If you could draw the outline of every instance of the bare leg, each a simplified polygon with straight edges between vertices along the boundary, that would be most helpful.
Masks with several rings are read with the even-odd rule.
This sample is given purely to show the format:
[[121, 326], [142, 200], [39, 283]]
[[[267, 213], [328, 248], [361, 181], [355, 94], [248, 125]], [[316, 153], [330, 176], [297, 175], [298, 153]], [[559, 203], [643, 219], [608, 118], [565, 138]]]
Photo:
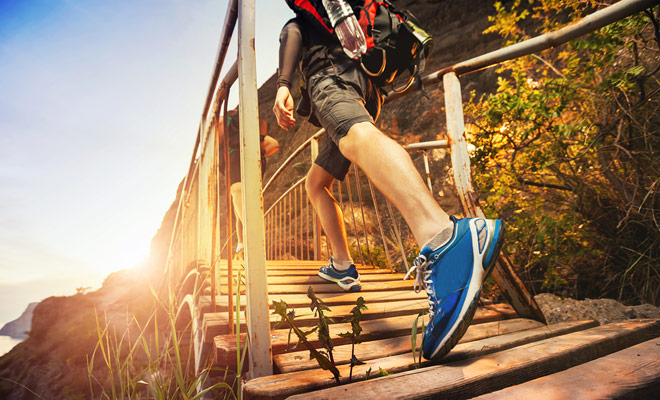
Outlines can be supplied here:
[[243, 242], [243, 226], [242, 221], [243, 217], [242, 208], [242, 187], [241, 182], [237, 182], [232, 184], [230, 189], [232, 197], [232, 202], [234, 210], [236, 217], [236, 232], [238, 240], [238, 244]]
[[384, 134], [370, 122], [362, 122], [352, 126], [347, 135], [340, 139], [339, 148], [344, 156], [358, 165], [379, 189], [394, 205], [400, 212], [410, 227], [419, 245], [424, 245], [439, 232], [451, 224], [449, 217], [436, 202], [416, 170], [408, 153], [396, 142]]
[[319, 218], [333, 250], [333, 255], [336, 259], [344, 261], [350, 261], [351, 257], [349, 252], [346, 233], [342, 211], [329, 190], [335, 179], [321, 167], [314, 163], [308, 172], [305, 184], [308, 196]]

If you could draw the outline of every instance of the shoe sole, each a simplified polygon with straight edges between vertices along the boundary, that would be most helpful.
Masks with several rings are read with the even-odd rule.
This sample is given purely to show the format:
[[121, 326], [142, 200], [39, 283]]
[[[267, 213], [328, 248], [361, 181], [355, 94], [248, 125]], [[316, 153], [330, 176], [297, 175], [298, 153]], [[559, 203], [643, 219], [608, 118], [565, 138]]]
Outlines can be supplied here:
[[[494, 247], [489, 251], [479, 260], [481, 265], [476, 268], [473, 262], [473, 272], [470, 279], [470, 288], [478, 288], [472, 294], [469, 289], [460, 312], [455, 320], [454, 326], [450, 329], [444, 340], [440, 342], [438, 346], [431, 355], [430, 359], [439, 359], [448, 353], [458, 342], [463, 337], [475, 314], [483, 282], [487, 278], [495, 264], [504, 241], [504, 235], [505, 225], [503, 221], [499, 220], [486, 220], [489, 229], [492, 229], [494, 233], [486, 247], [488, 249], [495, 239]], [[472, 236], [473, 250], [473, 254], [475, 254], [475, 246], [478, 246], [478, 234], [475, 226], [471, 222], [470, 231]], [[483, 260], [488, 260], [488, 265], [483, 265]], [[481, 268], [483, 272], [479, 274], [479, 267]], [[471, 299], [468, 304], [467, 299]], [[499, 225], [499, 229], [495, 228]]]
[[348, 285], [341, 283], [340, 280], [332, 277], [319, 271], [317, 275], [328, 281], [335, 283], [342, 289], [347, 292], [357, 291], [361, 290], [361, 284], [359, 278], [359, 274], [357, 279], [352, 283]]

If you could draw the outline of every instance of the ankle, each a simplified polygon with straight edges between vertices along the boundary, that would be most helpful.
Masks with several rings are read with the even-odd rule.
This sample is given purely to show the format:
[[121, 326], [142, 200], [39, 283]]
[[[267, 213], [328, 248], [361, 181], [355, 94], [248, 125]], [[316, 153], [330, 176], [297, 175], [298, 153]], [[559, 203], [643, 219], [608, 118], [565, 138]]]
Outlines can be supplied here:
[[454, 228], [454, 224], [453, 220], [450, 220], [449, 224], [441, 228], [430, 240], [425, 243], [422, 247], [428, 247], [435, 250], [443, 246], [449, 242], [453, 236]]
[[351, 265], [353, 265], [353, 261], [351, 260], [343, 260], [337, 259], [333, 257], [332, 262], [332, 264], [333, 268], [339, 271], [344, 271], [350, 268]]

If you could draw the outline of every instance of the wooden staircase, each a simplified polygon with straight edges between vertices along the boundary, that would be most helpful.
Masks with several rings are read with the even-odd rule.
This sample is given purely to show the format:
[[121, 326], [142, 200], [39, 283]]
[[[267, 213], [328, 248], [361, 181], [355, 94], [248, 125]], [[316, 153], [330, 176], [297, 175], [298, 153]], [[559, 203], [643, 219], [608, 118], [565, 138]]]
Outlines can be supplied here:
[[[636, 320], [600, 326], [594, 321], [566, 322], [547, 326], [531, 319], [519, 318], [513, 309], [505, 304], [490, 304], [479, 307], [470, 327], [457, 346], [439, 362], [424, 361], [419, 366], [412, 357], [411, 328], [418, 313], [428, 309], [426, 294], [413, 292], [411, 280], [403, 281], [403, 275], [366, 266], [359, 266], [363, 288], [359, 293], [345, 293], [336, 285], [327, 283], [316, 275], [322, 261], [267, 261], [270, 303], [283, 299], [295, 313], [297, 326], [313, 326], [317, 322], [309, 308], [310, 300], [306, 295], [309, 285], [332, 310], [330, 314], [337, 322], [329, 328], [335, 347], [333, 354], [341, 375], [342, 385], [337, 386], [331, 373], [320, 369], [304, 348], [290, 349], [297, 341], [294, 335], [289, 341], [289, 330], [273, 328], [280, 316], [271, 315], [271, 339], [274, 375], [250, 380], [244, 384], [244, 397], [250, 399], [312, 398], [318, 399], [344, 398], [467, 398], [489, 394], [490, 398], [544, 398], [536, 393], [560, 393], [559, 398], [598, 398], [595, 394], [638, 395], [651, 392], [660, 386], [660, 320]], [[219, 288], [215, 313], [211, 311], [210, 296], [202, 297], [199, 302], [204, 344], [215, 366], [236, 368], [236, 335], [230, 333], [227, 319], [226, 270], [220, 266], [217, 280]], [[348, 384], [351, 344], [336, 334], [349, 331], [350, 327], [341, 321], [351, 310], [361, 295], [368, 309], [363, 312], [361, 343], [356, 346], [356, 357], [366, 364], [353, 367], [352, 383]], [[592, 385], [576, 384], [566, 386], [566, 382], [580, 382], [582, 378], [607, 383], [607, 389], [591, 390]], [[609, 374], [607, 366], [609, 362], [626, 369], [617, 374]], [[421, 344], [421, 324], [424, 317], [418, 320], [420, 330], [416, 343]], [[314, 334], [308, 338], [317, 346], [319, 341]], [[242, 320], [242, 333], [246, 329]]]

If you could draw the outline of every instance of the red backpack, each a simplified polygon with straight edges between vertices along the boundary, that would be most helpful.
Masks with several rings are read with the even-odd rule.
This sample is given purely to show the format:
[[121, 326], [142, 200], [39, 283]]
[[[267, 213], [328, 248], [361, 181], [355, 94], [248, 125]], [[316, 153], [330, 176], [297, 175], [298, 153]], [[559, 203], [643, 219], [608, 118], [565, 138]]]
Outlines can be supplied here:
[[[398, 77], [407, 72], [411, 75], [407, 83], [398, 89], [391, 88], [397, 92], [402, 92], [409, 88], [417, 77], [419, 86], [422, 83], [419, 77], [425, 66], [425, 61], [432, 49], [433, 39], [420, 26], [412, 14], [406, 11], [397, 11], [389, 1], [361, 0], [345, 0], [352, 8], [365, 35], [367, 46], [367, 51], [360, 60], [361, 67], [372, 79], [379, 86], [390, 84]], [[330, 35], [334, 35], [329, 19], [321, 0], [286, 0], [287, 4], [297, 15], [308, 22], [319, 31]]]

